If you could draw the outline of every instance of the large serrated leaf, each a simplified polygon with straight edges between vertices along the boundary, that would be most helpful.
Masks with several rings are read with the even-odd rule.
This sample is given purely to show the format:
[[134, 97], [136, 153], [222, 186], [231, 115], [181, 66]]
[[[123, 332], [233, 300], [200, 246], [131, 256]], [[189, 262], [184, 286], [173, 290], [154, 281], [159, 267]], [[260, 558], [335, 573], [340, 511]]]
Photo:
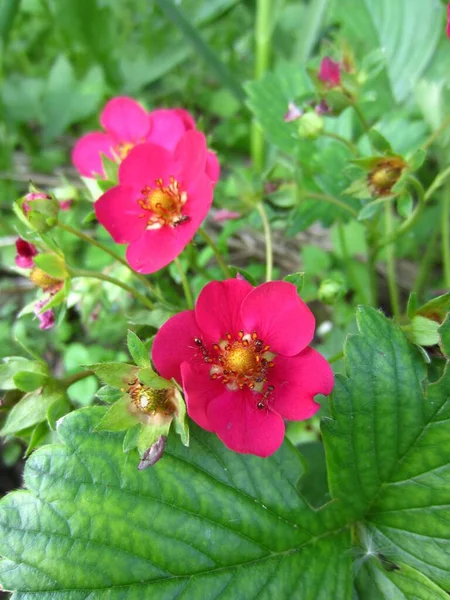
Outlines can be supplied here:
[[287, 443], [268, 460], [229, 452], [215, 436], [193, 427], [190, 449], [186, 449], [175, 435], [170, 437], [165, 454], [156, 466], [142, 473], [137, 471], [138, 457], [136, 453], [122, 454], [122, 435], [108, 432], [91, 433], [105, 411], [97, 407], [74, 412], [65, 418], [58, 429], [62, 444], [44, 447], [33, 454], [26, 467], [25, 481], [29, 491], [15, 492], [3, 499], [0, 514], [0, 552], [6, 558], [0, 564], [0, 580], [5, 588], [15, 590], [14, 600], [37, 599], [91, 600], [124, 598], [140, 600], [147, 598], [172, 599], [176, 597], [230, 600], [236, 598], [326, 600], [347, 598], [350, 594], [351, 578], [348, 529], [342, 528], [329, 508], [315, 513], [297, 493], [296, 482], [303, 469], [300, 455]]
[[324, 436], [332, 498], [341, 500], [356, 519], [364, 519], [364, 528], [376, 548], [391, 560], [404, 562], [446, 589], [450, 586], [450, 568], [448, 560], [450, 549], [450, 522], [449, 515], [450, 495], [450, 370], [446, 370], [441, 380], [427, 387], [424, 382], [425, 366], [417, 350], [408, 343], [401, 329], [374, 309], [360, 308], [357, 316], [360, 335], [348, 337], [345, 352], [347, 377], [338, 377], [331, 410], [333, 420], [324, 421]]

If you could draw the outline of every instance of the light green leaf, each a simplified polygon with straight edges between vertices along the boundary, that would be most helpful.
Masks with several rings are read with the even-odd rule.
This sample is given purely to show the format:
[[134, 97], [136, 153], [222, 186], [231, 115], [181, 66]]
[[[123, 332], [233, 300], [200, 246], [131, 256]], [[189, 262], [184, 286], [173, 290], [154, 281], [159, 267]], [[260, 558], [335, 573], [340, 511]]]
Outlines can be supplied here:
[[103, 402], [112, 403], [120, 399], [123, 395], [122, 390], [108, 385], [102, 387], [96, 392], [96, 396]]
[[369, 556], [370, 560], [364, 562], [364, 567], [358, 575], [358, 581], [357, 586], [364, 600], [448, 600], [448, 594], [426, 577], [416, 570], [402, 563], [393, 565], [385, 560], [378, 560]]
[[163, 457], [155, 466], [141, 473], [137, 469], [139, 458], [137, 453], [123, 454], [121, 433], [94, 433], [93, 429], [105, 411], [96, 407], [70, 413], [57, 429], [62, 443], [37, 450], [26, 464], [25, 481], [29, 491], [18, 491], [5, 497], [0, 504], [0, 552], [5, 558], [0, 564], [0, 581], [6, 589], [18, 590], [16, 600], [31, 594], [37, 600], [44, 600], [51, 595], [53, 600], [104, 600], [157, 598], [167, 600], [177, 597], [234, 600], [239, 597], [265, 600], [294, 598], [301, 591], [302, 600], [350, 598], [351, 575], [348, 531], [333, 517], [333, 506], [314, 512], [298, 494], [295, 486], [303, 465], [295, 449], [286, 442], [273, 457], [265, 459], [230, 452], [216, 437], [195, 427], [189, 450], [184, 447], [177, 436], [170, 435]]
[[355, 519], [364, 519], [363, 529], [376, 547], [393, 562], [401, 561], [416, 569], [446, 589], [450, 588], [450, 567], [447, 558], [450, 548], [450, 521], [447, 517], [450, 500], [450, 446], [450, 370], [446, 370], [441, 380], [429, 385], [425, 384], [425, 364], [415, 347], [409, 344], [400, 328], [372, 308], [359, 308], [357, 315], [359, 335], [348, 337], [345, 349], [346, 376], [337, 376], [331, 407], [332, 419], [324, 420], [323, 427], [331, 496], [342, 503]]
[[14, 375], [13, 380], [16, 387], [20, 390], [25, 392], [29, 392], [34, 391], [40, 387], [45, 383], [48, 378], [48, 373], [43, 373], [27, 371], [20, 371]]
[[143, 343], [138, 337], [135, 333], [130, 330], [129, 329], [127, 337], [127, 341], [128, 349], [132, 358], [139, 367], [149, 367], [150, 365], [149, 352]]
[[0, 367], [0, 389], [7, 390], [16, 389], [16, 385], [14, 381], [14, 376], [21, 371], [30, 371], [35, 370], [31, 367], [35, 364], [39, 364], [22, 357], [6, 357]]
[[139, 370], [139, 379], [143, 384], [156, 389], [167, 389], [174, 386], [171, 382], [163, 378], [158, 375], [149, 367]]
[[300, 296], [303, 287], [304, 281], [304, 272], [298, 272], [287, 275], [283, 279], [283, 280], [293, 284], [296, 286], [297, 292]]
[[421, 346], [433, 346], [439, 343], [440, 339], [439, 332], [438, 334], [439, 323], [433, 320], [417, 315], [411, 320], [411, 338], [413, 342]]
[[104, 363], [98, 363], [86, 366], [91, 370], [100, 378], [103, 383], [110, 386], [121, 389], [128, 383], [137, 378], [137, 370], [136, 366], [117, 362], [106, 362]]

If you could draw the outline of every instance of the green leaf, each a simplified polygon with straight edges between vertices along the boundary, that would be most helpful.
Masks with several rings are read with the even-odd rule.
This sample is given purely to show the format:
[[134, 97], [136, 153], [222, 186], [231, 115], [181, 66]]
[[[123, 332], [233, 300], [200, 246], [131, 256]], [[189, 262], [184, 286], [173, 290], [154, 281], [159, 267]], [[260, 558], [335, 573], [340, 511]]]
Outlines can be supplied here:
[[20, 0], [9, 0], [6, 2], [2, 2], [0, 8], [0, 39], [1, 37], [5, 46], [11, 30], [14, 21], [20, 9]]
[[139, 423], [133, 427], [127, 430], [124, 437], [123, 442], [123, 452], [126, 453], [133, 449], [137, 447], [137, 443], [139, 434], [141, 429], [141, 424]]
[[170, 0], [156, 0], [158, 5], [167, 18], [177, 26], [184, 35], [189, 43], [191, 43], [197, 53], [215, 73], [220, 83], [231, 91], [240, 102], [244, 102], [245, 96], [240, 83], [234, 77], [227, 67], [204, 40], [198, 29], [191, 23], [180, 8]]
[[106, 362], [104, 363], [98, 363], [86, 366], [91, 370], [100, 378], [102, 382], [110, 386], [121, 389], [128, 383], [137, 378], [137, 369], [135, 365], [130, 365], [125, 363], [113, 362]]
[[35, 426], [32, 432], [31, 437], [24, 455], [24, 458], [28, 458], [33, 451], [38, 447], [44, 443], [49, 433], [49, 425], [44, 421]]
[[168, 436], [169, 430], [171, 425], [171, 421], [161, 424], [152, 423], [144, 425], [141, 428], [137, 440], [137, 448], [139, 453], [141, 457], [159, 438], [161, 436]]
[[39, 253], [34, 259], [35, 264], [48, 274], [58, 279], [65, 279], [68, 275], [64, 260], [60, 257], [55, 254], [45, 253]]
[[104, 416], [96, 426], [96, 431], [122, 431], [134, 427], [138, 421], [137, 417], [130, 412], [129, 408], [131, 400], [129, 395], [125, 394], [116, 402], [110, 407]]
[[296, 286], [297, 292], [300, 296], [303, 287], [304, 281], [304, 272], [298, 272], [287, 275], [283, 279], [283, 280], [293, 284]]
[[25, 371], [20, 371], [14, 375], [13, 380], [16, 387], [20, 390], [25, 392], [29, 392], [34, 391], [40, 387], [46, 382], [48, 378], [48, 374], [44, 373]]
[[175, 434], [170, 436], [163, 456], [157, 464], [144, 472], [137, 471], [138, 453], [122, 454], [122, 434], [106, 432], [96, 433], [92, 431], [105, 412], [101, 407], [95, 407], [70, 413], [57, 429], [62, 443], [38, 449], [27, 462], [24, 478], [28, 489], [7, 495], [0, 503], [0, 554], [6, 558], [0, 563], [0, 580], [5, 589], [19, 590], [18, 597], [30, 594], [36, 599], [73, 600], [127, 597], [131, 599], [157, 598], [167, 600], [175, 597], [216, 599], [257, 598], [261, 600], [294, 598], [301, 589], [302, 600], [343, 599], [351, 596], [351, 558], [348, 550], [350, 532], [335, 520], [332, 505], [315, 512], [298, 495], [295, 486], [302, 469], [302, 460], [293, 447], [286, 442], [273, 457], [265, 459], [230, 452], [213, 434], [194, 428], [190, 448], [186, 449]]
[[137, 365], [144, 368], [150, 366], [149, 352], [143, 343], [138, 337], [135, 333], [129, 330], [127, 336], [127, 343], [129, 352], [131, 356]]
[[331, 407], [332, 418], [322, 421], [331, 496], [358, 520], [364, 519], [361, 528], [376, 547], [393, 562], [404, 562], [447, 590], [450, 586], [450, 568], [447, 558], [450, 547], [450, 522], [447, 517], [450, 500], [450, 487], [444, 484], [450, 477], [450, 369], [446, 369], [442, 378], [435, 383], [427, 385], [424, 379], [426, 374], [425, 365], [415, 346], [409, 344], [400, 328], [373, 308], [359, 308], [357, 315], [359, 335], [348, 337], [345, 349], [346, 376], [337, 376]]
[[[117, 185], [118, 179], [118, 173], [119, 163], [111, 159], [105, 155], [101, 153], [101, 159], [104, 171], [106, 176], [105, 179], [114, 186]], [[99, 186], [103, 180], [98, 180]]]
[[0, 434], [4, 436], [13, 434], [46, 420], [47, 416], [47, 412], [52, 405], [60, 399], [65, 392], [51, 381], [40, 393], [35, 392], [31, 392], [25, 395], [12, 409], [8, 415]]
[[122, 390], [108, 385], [102, 387], [96, 392], [96, 396], [103, 402], [112, 403], [120, 399], [123, 395]]
[[32, 364], [37, 364], [41, 367], [40, 363], [34, 363], [31, 361], [22, 357], [6, 357], [0, 367], [0, 389], [7, 390], [16, 389], [16, 385], [14, 381], [14, 376], [21, 371], [32, 371]]

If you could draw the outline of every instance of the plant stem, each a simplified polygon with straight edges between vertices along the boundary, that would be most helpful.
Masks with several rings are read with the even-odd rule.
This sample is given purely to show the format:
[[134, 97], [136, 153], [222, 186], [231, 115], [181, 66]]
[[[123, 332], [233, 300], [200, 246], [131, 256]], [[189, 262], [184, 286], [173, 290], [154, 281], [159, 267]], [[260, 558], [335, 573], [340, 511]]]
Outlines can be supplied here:
[[444, 192], [441, 230], [442, 244], [442, 256], [444, 271], [444, 283], [446, 288], [450, 289], [450, 187], [447, 185]]
[[340, 244], [346, 269], [348, 273], [353, 288], [359, 296], [361, 302], [367, 302], [366, 293], [356, 273], [355, 273], [353, 261], [349, 253], [347, 243], [344, 227], [341, 221], [339, 220], [337, 225]]
[[339, 207], [344, 210], [350, 213], [353, 217], [357, 218], [358, 212], [351, 207], [340, 200], [331, 196], [324, 194], [309, 191], [305, 190], [305, 191], [300, 192], [300, 196], [304, 198], [309, 198], [324, 201]]
[[257, 206], [257, 209], [260, 215], [263, 224], [266, 252], [266, 282], [272, 281], [273, 261], [272, 236], [269, 221], [263, 203], [259, 203]]
[[366, 225], [366, 242], [368, 250], [367, 262], [370, 286], [371, 304], [376, 307], [378, 299], [377, 273], [376, 268], [376, 249], [375, 245], [374, 240], [376, 236], [376, 232], [375, 227], [373, 229]]
[[330, 138], [334, 139], [338, 141], [348, 147], [352, 153], [356, 156], [360, 153], [359, 152], [355, 145], [353, 143], [342, 136], [338, 134], [331, 132], [327, 131], [323, 131], [321, 135]]
[[355, 103], [353, 106], [354, 110], [360, 121], [366, 134], [367, 134], [369, 142], [372, 147], [372, 143], [369, 135], [370, 129], [370, 127], [361, 110], [359, 106]]
[[89, 270], [71, 268], [67, 267], [69, 272], [72, 277], [80, 277], [91, 278], [100, 280], [108, 282], [121, 288], [130, 293], [133, 297], [139, 301], [149, 309], [153, 309], [153, 303], [143, 295], [136, 291], [135, 289], [119, 280], [102, 273], [98, 272], [88, 271]]
[[[255, 67], [254, 74], [255, 80], [259, 80], [263, 75], [267, 69], [269, 63], [270, 47], [270, 40], [272, 28], [271, 25], [271, 15], [272, 13], [271, 0], [256, 0], [256, 7], [255, 36]], [[262, 171], [264, 164], [264, 137], [263, 132], [257, 123], [253, 120], [251, 130], [251, 153], [254, 165], [258, 173]]]
[[[400, 315], [400, 305], [399, 294], [396, 277], [395, 264], [395, 248], [394, 241], [386, 246], [387, 275], [388, 283], [391, 306], [394, 319], [398, 319]], [[394, 226], [392, 210], [392, 206], [390, 203], [386, 203], [384, 208], [385, 218], [385, 228], [388, 236], [393, 236], [394, 232]]]
[[439, 232], [439, 228], [435, 228], [433, 232], [432, 236], [427, 245], [423, 258], [420, 263], [419, 271], [416, 278], [412, 291], [416, 293], [419, 297], [421, 295], [422, 289], [429, 275], [431, 270], [431, 266], [436, 250], [436, 244], [438, 237]]
[[399, 238], [410, 230], [415, 224], [421, 215], [425, 207], [425, 194], [421, 183], [413, 177], [409, 177], [408, 181], [413, 184], [417, 192], [418, 200], [416, 207], [410, 216], [396, 231], [392, 231], [390, 235], [389, 234], [376, 246], [376, 253], [382, 248], [394, 242]]
[[344, 351], [342, 350], [334, 355], [328, 359], [327, 358], [327, 362], [331, 364], [335, 362], [336, 362], [344, 357]]
[[154, 293], [150, 282], [142, 275], [133, 270], [131, 266], [119, 255], [108, 247], [80, 231], [58, 220], [58, 227], [78, 237], [84, 241], [102, 250], [124, 266], [150, 290]]
[[427, 202], [434, 192], [442, 186], [447, 178], [450, 176], [450, 167], [448, 167], [438, 174], [426, 191], [424, 197], [425, 202]]
[[224, 274], [227, 278], [231, 278], [231, 273], [228, 267], [224, 261], [221, 255], [219, 250], [216, 245], [212, 239], [204, 229], [200, 228], [198, 231], [198, 233], [211, 248], [215, 255], [216, 259]]
[[63, 379], [62, 379], [60, 383], [67, 389], [68, 388], [75, 383], [92, 375], [94, 375], [93, 371], [89, 370], [85, 370], [80, 372], [79, 372], [67, 377]]
[[446, 118], [436, 130], [432, 133], [428, 139], [422, 146], [422, 148], [426, 150], [427, 149], [436, 141], [441, 134], [450, 124], [450, 118]]
[[180, 276], [182, 285], [188, 308], [193, 310], [194, 304], [193, 299], [188, 280], [178, 257], [174, 259], [174, 263], [177, 269]]

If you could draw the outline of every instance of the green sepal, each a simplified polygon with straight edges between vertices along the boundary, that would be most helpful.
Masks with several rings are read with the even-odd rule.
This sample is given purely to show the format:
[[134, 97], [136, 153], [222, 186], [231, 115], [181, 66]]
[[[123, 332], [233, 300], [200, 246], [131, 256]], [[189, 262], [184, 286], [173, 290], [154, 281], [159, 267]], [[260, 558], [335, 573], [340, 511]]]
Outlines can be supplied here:
[[54, 308], [66, 302], [66, 300], [70, 291], [70, 279], [66, 279], [63, 286], [50, 300], [41, 310], [40, 313], [44, 312], [52, 308]]
[[256, 286], [257, 284], [254, 278], [249, 272], [244, 269], [240, 267], [229, 265], [230, 276], [235, 279], [238, 274], [239, 274], [243, 276], [251, 285]]
[[182, 442], [185, 446], [189, 446], [189, 425], [187, 416], [186, 405], [184, 399], [177, 388], [175, 391], [175, 400], [177, 408], [174, 419], [174, 424], [176, 433], [179, 434]]
[[450, 310], [450, 292], [447, 293], [432, 299], [423, 305], [417, 310], [417, 314], [428, 317], [441, 322], [445, 320], [447, 314]]
[[150, 362], [149, 353], [143, 342], [139, 338], [132, 330], [128, 330], [127, 339], [127, 344], [130, 355], [138, 366], [143, 368], [150, 367]]
[[138, 370], [136, 366], [125, 363], [115, 362], [107, 362], [103, 363], [97, 363], [86, 366], [96, 374], [104, 384], [120, 389], [125, 385], [136, 379]]
[[297, 273], [293, 273], [289, 274], [283, 278], [283, 282], [284, 281], [294, 284], [297, 290], [298, 295], [301, 295], [301, 292], [303, 288], [304, 282], [305, 273], [303, 272], [295, 272]]
[[381, 133], [374, 129], [371, 129], [368, 135], [373, 146], [379, 151], [384, 154], [392, 154], [392, 147], [390, 143]]
[[104, 180], [100, 178], [97, 182], [98, 186], [102, 192], [105, 192], [114, 187], [118, 184], [108, 179]]
[[378, 199], [367, 203], [363, 207], [358, 214], [358, 221], [370, 220], [376, 215], [378, 214], [383, 204], [387, 200], [384, 198]]
[[100, 401], [108, 403], [113, 403], [120, 399], [123, 395], [122, 390], [108, 385], [106, 385], [97, 390], [96, 395]]
[[92, 223], [95, 221], [96, 221], [96, 214], [94, 211], [90, 211], [83, 219], [81, 223], [84, 225]]
[[40, 233], [45, 233], [51, 230], [57, 223], [59, 210], [60, 210], [59, 202], [52, 197], [47, 199], [38, 199], [26, 202], [30, 208], [30, 209], [26, 216], [29, 224], [34, 230]]
[[146, 451], [157, 441], [160, 436], [168, 436], [171, 424], [171, 419], [166, 422], [161, 424], [155, 424], [151, 423], [147, 424], [141, 426], [138, 437], [137, 442], [137, 448], [140, 456], [143, 456]]
[[138, 421], [137, 417], [132, 414], [129, 410], [131, 400], [128, 394], [126, 394], [111, 406], [107, 412], [95, 428], [96, 431], [122, 431], [135, 426]]
[[149, 367], [139, 370], [139, 379], [143, 384], [148, 386], [154, 389], [167, 389], [173, 387], [173, 383], [170, 381], [163, 378], [158, 375]]
[[356, 166], [362, 170], [368, 172], [372, 171], [375, 166], [384, 158], [378, 154], [373, 156], [356, 159], [351, 160], [350, 163]]
[[34, 263], [46, 273], [51, 276], [62, 280], [66, 279], [69, 275], [63, 258], [55, 254], [51, 253], [41, 253], [34, 257]]
[[408, 169], [411, 173], [417, 170], [423, 165], [427, 155], [426, 151], [422, 148], [418, 148], [413, 154], [406, 158], [408, 165]]
[[444, 321], [439, 328], [438, 331], [440, 339], [439, 343], [441, 350], [446, 357], [450, 360], [450, 313], [448, 313]]
[[[105, 179], [109, 181], [112, 185], [112, 186], [117, 185], [118, 181], [118, 173], [119, 163], [111, 159], [105, 155], [101, 153], [100, 155], [105, 175]], [[99, 185], [103, 179], [98, 179], [97, 182]]]
[[141, 427], [141, 424], [137, 424], [129, 429], [128, 429], [124, 437], [123, 442], [123, 452], [126, 453], [133, 449], [137, 448], [137, 442]]
[[360, 178], [352, 182], [350, 186], [344, 190], [343, 194], [346, 195], [361, 199], [366, 199], [372, 197], [372, 192], [371, 192], [367, 178], [363, 177], [365, 178]]
[[410, 331], [411, 340], [416, 344], [420, 346], [433, 346], [439, 343], [440, 339], [439, 332], [438, 334], [439, 323], [435, 321], [419, 315], [417, 315], [412, 318], [411, 325], [411, 333]]
[[416, 313], [417, 312], [418, 298], [416, 293], [415, 292], [411, 292], [408, 299], [407, 308], [406, 310], [408, 318], [412, 319]]

